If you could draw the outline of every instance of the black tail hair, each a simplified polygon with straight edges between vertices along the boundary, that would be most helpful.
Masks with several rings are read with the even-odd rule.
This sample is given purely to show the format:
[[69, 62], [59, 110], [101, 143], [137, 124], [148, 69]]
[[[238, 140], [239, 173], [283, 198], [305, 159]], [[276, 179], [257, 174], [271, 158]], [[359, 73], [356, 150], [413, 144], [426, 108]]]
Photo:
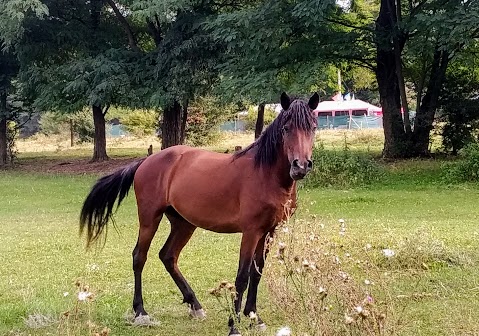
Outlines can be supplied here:
[[80, 236], [86, 228], [87, 234], [87, 246], [98, 239], [106, 227], [109, 220], [113, 220], [113, 208], [117, 199], [118, 199], [116, 210], [127, 195], [133, 183], [135, 174], [138, 168], [145, 159], [141, 159], [111, 174], [105, 176], [99, 179], [92, 188], [89, 194], [85, 200], [80, 215]]

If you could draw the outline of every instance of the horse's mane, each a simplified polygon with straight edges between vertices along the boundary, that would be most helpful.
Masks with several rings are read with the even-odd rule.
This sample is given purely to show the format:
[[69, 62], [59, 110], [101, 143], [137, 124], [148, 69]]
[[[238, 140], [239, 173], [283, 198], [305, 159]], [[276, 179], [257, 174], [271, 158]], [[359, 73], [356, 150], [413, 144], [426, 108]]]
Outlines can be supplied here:
[[312, 132], [316, 126], [317, 122], [307, 102], [298, 99], [293, 101], [287, 110], [282, 110], [272, 124], [267, 127], [266, 129], [256, 141], [242, 150], [237, 152], [233, 156], [233, 161], [237, 158], [241, 157], [251, 150], [255, 148], [257, 149], [254, 157], [255, 165], [256, 167], [263, 166], [271, 166], [276, 163], [278, 156], [278, 151], [283, 141], [283, 126], [290, 120], [292, 124], [292, 127], [301, 129], [308, 132]]

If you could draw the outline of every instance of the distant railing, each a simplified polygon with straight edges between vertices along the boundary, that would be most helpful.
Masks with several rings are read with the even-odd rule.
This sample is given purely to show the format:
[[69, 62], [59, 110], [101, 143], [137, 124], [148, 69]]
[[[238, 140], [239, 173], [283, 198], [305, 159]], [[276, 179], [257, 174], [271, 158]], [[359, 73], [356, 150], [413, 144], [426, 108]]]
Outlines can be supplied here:
[[382, 116], [350, 116], [346, 115], [344, 116], [317, 116], [319, 130], [320, 129], [357, 129], [378, 128], [383, 128], [382, 120]]

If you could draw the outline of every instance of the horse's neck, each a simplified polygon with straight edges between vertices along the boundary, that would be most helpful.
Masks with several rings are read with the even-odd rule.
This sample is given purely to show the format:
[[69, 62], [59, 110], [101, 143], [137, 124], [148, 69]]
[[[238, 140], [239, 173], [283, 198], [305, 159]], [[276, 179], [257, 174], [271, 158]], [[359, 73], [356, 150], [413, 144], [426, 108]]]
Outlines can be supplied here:
[[291, 165], [286, 155], [279, 155], [276, 163], [271, 167], [272, 171], [271, 173], [275, 175], [281, 187], [287, 191], [292, 192], [296, 189], [296, 182], [292, 179], [290, 175], [290, 171]]
[[[264, 174], [263, 178], [267, 180], [268, 182], [273, 183], [287, 193], [295, 194], [296, 186], [296, 182], [291, 178], [290, 173], [290, 169], [291, 165], [286, 155], [282, 154], [282, 150], [278, 151], [281, 153], [278, 157], [275, 163], [270, 167], [262, 167], [262, 174]], [[257, 148], [254, 148], [239, 159], [246, 159], [251, 165], [255, 165], [254, 160], [257, 150]]]

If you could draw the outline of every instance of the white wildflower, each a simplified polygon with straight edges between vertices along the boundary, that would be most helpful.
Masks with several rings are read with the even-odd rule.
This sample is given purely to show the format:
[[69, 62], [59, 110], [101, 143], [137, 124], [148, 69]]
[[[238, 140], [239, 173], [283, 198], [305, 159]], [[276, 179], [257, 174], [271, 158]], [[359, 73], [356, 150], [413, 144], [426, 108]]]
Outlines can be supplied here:
[[276, 336], [290, 336], [291, 334], [291, 329], [288, 327], [283, 327], [281, 328], [277, 331]]
[[346, 314], [345, 315], [345, 324], [347, 324], [348, 325], [353, 323], [354, 321], [354, 319], [350, 316]]
[[371, 281], [367, 279], [365, 279], [364, 282], [366, 285], [370, 285], [371, 283]]
[[382, 251], [384, 255], [385, 256], [389, 258], [389, 257], [393, 257], [395, 255], [395, 251], [391, 249], [383, 249]]
[[372, 248], [372, 245], [368, 243], [368, 245], [367, 243], [365, 247], [367, 250]]
[[80, 291], [78, 294], [78, 300], [83, 302], [92, 297], [92, 293], [87, 291]]
[[355, 307], [355, 311], [359, 314], [361, 314], [361, 313], [363, 310], [364, 309], [360, 306], [356, 306], [358, 307]]
[[96, 264], [92, 264], [87, 266], [88, 267], [90, 271], [97, 271], [99, 270], [99, 266]]
[[69, 292], [64, 292], [63, 295], [65, 297], [69, 295]]
[[345, 220], [341, 218], [340, 220], [339, 218], [339, 223], [344, 224], [345, 222]]

